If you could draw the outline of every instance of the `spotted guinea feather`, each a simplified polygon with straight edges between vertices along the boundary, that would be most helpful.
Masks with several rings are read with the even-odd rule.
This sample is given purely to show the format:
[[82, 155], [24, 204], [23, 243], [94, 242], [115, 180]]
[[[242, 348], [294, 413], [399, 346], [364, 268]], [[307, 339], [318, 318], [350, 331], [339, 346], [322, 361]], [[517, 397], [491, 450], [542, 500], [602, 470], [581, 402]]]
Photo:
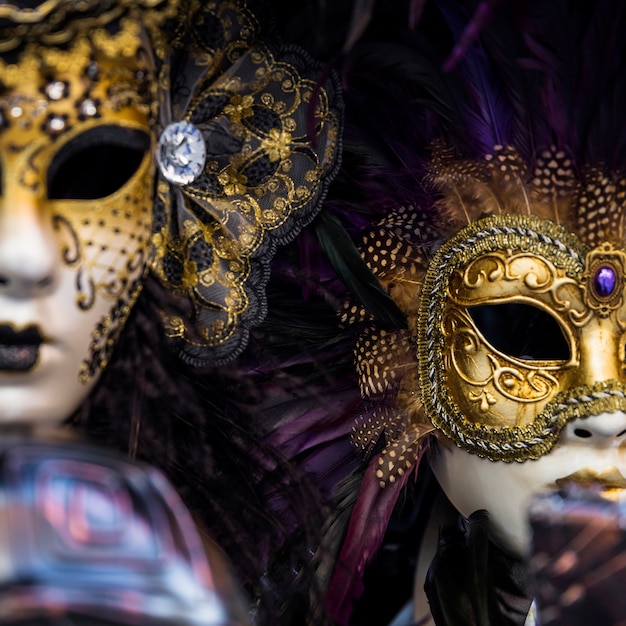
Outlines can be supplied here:
[[394, 441], [403, 433], [408, 424], [407, 416], [393, 407], [382, 405], [364, 411], [356, 418], [351, 437], [351, 444], [363, 452], [366, 457], [370, 456], [383, 436], [387, 442]]
[[482, 217], [489, 215], [499, 214], [503, 212], [501, 203], [490, 186], [490, 177], [486, 160], [471, 161], [458, 158], [452, 149], [444, 147], [440, 144], [435, 144], [429, 174], [427, 179], [432, 185], [435, 191], [441, 195], [436, 207], [445, 219], [458, 228], [465, 226]]
[[621, 247], [623, 242], [624, 202], [626, 191], [626, 181], [610, 174], [600, 167], [589, 167], [584, 173], [577, 190], [575, 205], [576, 213], [576, 227], [579, 237], [590, 246], [596, 246], [605, 241]]
[[357, 340], [355, 348], [355, 359], [361, 394], [365, 398], [379, 397], [388, 394], [397, 389], [403, 374], [407, 367], [415, 362], [414, 347], [410, 337], [407, 331], [389, 331], [372, 327], [364, 330]]
[[434, 427], [430, 424], [423, 424], [419, 425], [413, 425], [399, 437], [391, 442], [381, 453], [378, 460], [378, 467], [376, 474], [380, 487], [384, 488], [388, 485], [394, 483], [414, 468], [425, 440], [426, 435], [434, 431]]

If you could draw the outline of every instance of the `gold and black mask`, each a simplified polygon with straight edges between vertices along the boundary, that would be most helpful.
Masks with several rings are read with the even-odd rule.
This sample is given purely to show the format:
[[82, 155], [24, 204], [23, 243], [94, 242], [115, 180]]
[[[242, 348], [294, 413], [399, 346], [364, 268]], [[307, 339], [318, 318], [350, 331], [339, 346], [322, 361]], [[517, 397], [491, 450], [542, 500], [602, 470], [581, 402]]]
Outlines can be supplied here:
[[110, 300], [112, 310], [95, 330], [89, 356], [80, 374], [88, 380], [104, 367], [149, 271], [175, 298], [162, 311], [165, 335], [183, 361], [196, 366], [219, 363], [243, 350], [250, 328], [262, 320], [266, 312], [265, 291], [271, 259], [278, 246], [289, 241], [316, 215], [338, 162], [341, 107], [333, 79], [317, 84], [322, 70], [300, 48], [266, 43], [261, 21], [245, 1], [211, 3], [170, 0], [118, 0], [114, 2], [55, 0], [36, 3], [4, 3], [0, 8], [0, 139], [4, 192], [29, 194], [47, 210], [65, 262], [77, 271], [75, 306], [89, 309], [96, 298]]
[[[363, 397], [381, 406], [362, 425], [357, 419], [353, 435], [354, 444], [369, 452], [383, 432], [388, 443], [379, 456], [378, 478], [382, 484], [393, 482], [413, 466], [427, 434], [433, 430], [467, 451], [492, 460], [521, 461], [538, 458], [554, 447], [564, 426], [573, 419], [626, 409], [626, 338], [624, 181], [620, 174], [595, 167], [576, 174], [565, 152], [554, 148], [543, 151], [531, 169], [512, 148], [497, 146], [483, 161], [464, 161], [440, 144], [435, 146], [428, 180], [439, 197], [432, 211], [440, 215], [439, 230], [452, 234], [436, 245], [437, 232], [420, 220], [420, 212], [412, 208], [396, 210], [363, 235], [361, 255], [408, 320], [408, 330], [367, 329], [356, 344], [356, 356]], [[349, 303], [343, 317], [347, 324], [365, 320], [368, 313]]]

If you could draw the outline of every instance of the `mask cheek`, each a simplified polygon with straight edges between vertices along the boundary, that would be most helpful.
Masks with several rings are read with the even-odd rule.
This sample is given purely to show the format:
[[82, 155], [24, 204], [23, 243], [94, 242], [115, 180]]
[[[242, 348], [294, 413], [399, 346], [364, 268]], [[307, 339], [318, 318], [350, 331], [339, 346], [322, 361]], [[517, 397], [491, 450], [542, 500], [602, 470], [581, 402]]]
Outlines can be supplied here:
[[53, 223], [58, 232], [63, 263], [75, 273], [75, 306], [86, 312], [101, 311], [99, 321], [94, 325], [88, 354], [81, 367], [80, 377], [83, 382], [90, 380], [107, 364], [111, 353], [140, 292], [149, 263], [153, 197], [153, 177], [151, 160], [147, 157], [136, 175], [118, 192], [101, 200], [76, 200], [54, 202]]

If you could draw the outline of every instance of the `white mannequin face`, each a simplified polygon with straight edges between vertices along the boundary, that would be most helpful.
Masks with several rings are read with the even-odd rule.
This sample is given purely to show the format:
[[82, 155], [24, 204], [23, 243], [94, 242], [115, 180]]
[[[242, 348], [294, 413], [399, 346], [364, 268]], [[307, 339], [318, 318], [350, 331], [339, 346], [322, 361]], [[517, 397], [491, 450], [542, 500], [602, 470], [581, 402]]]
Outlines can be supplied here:
[[[96, 78], [61, 75], [33, 80], [0, 96], [0, 107], [7, 124], [0, 131], [0, 164], [2, 175], [0, 202], [0, 423], [22, 423], [44, 428], [61, 424], [81, 403], [95, 384], [137, 295], [147, 261], [151, 224], [152, 165], [149, 150], [148, 119], [137, 98], [132, 102], [111, 107], [107, 101], [108, 88], [123, 90], [122, 99], [137, 88], [126, 78], [135, 72], [101, 64]], [[84, 183], [96, 171], [98, 179]], [[122, 179], [114, 175], [123, 167]], [[119, 164], [127, 156], [128, 165]]]
[[509, 463], [481, 458], [453, 445], [438, 445], [431, 464], [440, 485], [454, 506], [466, 517], [480, 508], [488, 511], [494, 540], [520, 557], [528, 554], [530, 534], [527, 518], [527, 508], [531, 498], [536, 494], [557, 489], [557, 482], [576, 473], [570, 480], [587, 484], [594, 481], [600, 489], [623, 490], [626, 486], [626, 412], [613, 412], [575, 420], [567, 424], [554, 448], [547, 454], [536, 460]]

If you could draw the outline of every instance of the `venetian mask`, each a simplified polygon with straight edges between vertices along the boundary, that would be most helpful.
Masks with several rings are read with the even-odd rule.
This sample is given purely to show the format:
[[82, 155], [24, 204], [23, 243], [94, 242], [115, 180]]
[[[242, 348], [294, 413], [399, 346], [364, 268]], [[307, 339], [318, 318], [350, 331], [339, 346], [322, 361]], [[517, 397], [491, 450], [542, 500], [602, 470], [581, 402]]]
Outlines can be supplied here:
[[591, 249], [556, 224], [531, 217], [504, 215], [480, 220], [445, 244], [432, 261], [425, 279], [423, 304], [419, 324], [419, 347], [422, 394], [433, 423], [462, 448], [493, 460], [522, 461], [548, 453], [565, 425], [576, 418], [624, 409], [624, 346], [626, 326], [624, 302], [624, 252], [606, 242]]
[[[148, 264], [152, 219], [154, 166], [151, 151], [149, 69], [139, 54], [134, 60], [121, 53], [107, 57], [81, 39], [71, 48], [48, 59], [44, 52], [25, 53], [17, 65], [3, 67], [4, 88], [0, 96], [0, 160], [2, 175], [0, 210], [0, 409], [3, 421], [34, 421], [40, 424], [57, 424], [72, 413], [90, 390], [107, 361], [138, 294]], [[138, 37], [139, 27], [135, 22], [126, 35]]]
[[[618, 176], [598, 169], [588, 171], [578, 184], [564, 152], [547, 151], [538, 158], [537, 175], [529, 178], [519, 156], [509, 149], [499, 148], [483, 162], [469, 164], [449, 157], [445, 150], [434, 154], [432, 179], [442, 194], [439, 206], [452, 217], [461, 202], [468, 221], [431, 254], [426, 248], [406, 243], [415, 231], [419, 213], [406, 211], [384, 220], [365, 237], [361, 253], [409, 320], [409, 331], [367, 331], [356, 346], [363, 396], [384, 400], [374, 419], [355, 427], [354, 442], [368, 450], [384, 431], [388, 441], [378, 460], [377, 478], [383, 486], [403, 480], [418, 456], [426, 432], [438, 433], [431, 449], [432, 467], [448, 497], [465, 516], [484, 508], [491, 514], [495, 537], [519, 553], [529, 546], [524, 512], [532, 495], [571, 481], [596, 486], [612, 496], [626, 488], [626, 384], [625, 358], [626, 324], [624, 235], [622, 221], [623, 184]], [[570, 181], [555, 190], [556, 172]], [[395, 389], [396, 409], [383, 407]]]
[[[363, 403], [353, 425], [352, 440], [368, 461], [332, 587], [352, 575], [358, 579], [369, 556], [356, 557], [361, 546], [377, 546], [382, 537], [370, 525], [362, 531], [362, 520], [375, 518], [381, 528], [427, 462], [455, 509], [465, 516], [486, 509], [493, 539], [518, 554], [527, 554], [531, 544], [526, 512], [532, 496], [572, 482], [599, 490], [605, 497], [620, 497], [626, 487], [625, 324], [624, 280], [626, 196], [624, 139], [622, 129], [624, 67], [612, 59], [623, 58], [623, 13], [591, 2], [568, 6], [567, 16], [540, 2], [473, 14], [474, 4], [462, 2], [431, 3], [416, 28], [371, 26], [364, 47], [350, 59], [352, 123], [348, 136], [357, 137], [349, 179], [354, 187], [340, 208], [371, 219], [359, 232], [359, 251], [384, 292], [348, 301], [341, 319], [359, 330], [355, 353]], [[389, 76], [392, 64], [373, 57], [375, 48], [393, 51], [395, 67], [411, 68]], [[428, 494], [418, 500], [419, 514], [427, 514]], [[426, 533], [424, 554], [436, 542]]]
[[592, 248], [553, 223], [533, 217], [503, 215], [480, 220], [446, 243], [435, 256], [426, 276], [425, 287], [433, 296], [424, 300], [419, 333], [423, 395], [433, 422], [454, 443], [433, 454], [432, 465], [442, 487], [459, 510], [466, 515], [482, 508], [490, 512], [495, 537], [520, 554], [528, 550], [529, 536], [525, 513], [531, 496], [572, 482], [595, 487], [611, 498], [626, 487], [624, 388], [624, 253], [607, 242]]
[[265, 46], [258, 21], [245, 2], [208, 4], [193, 1], [180, 12], [176, 0], [120, 0], [113, 2], [62, 0], [33, 6], [8, 5], [0, 13], [0, 154], [2, 181], [0, 208], [0, 421], [56, 424], [69, 417], [85, 398], [109, 362], [146, 279], [168, 294], [156, 315], [174, 354], [191, 366], [207, 366], [233, 357], [245, 347], [249, 329], [263, 319], [270, 261], [278, 245], [290, 241], [317, 212], [336, 168], [340, 106], [333, 78], [319, 84], [321, 69], [301, 49]]

